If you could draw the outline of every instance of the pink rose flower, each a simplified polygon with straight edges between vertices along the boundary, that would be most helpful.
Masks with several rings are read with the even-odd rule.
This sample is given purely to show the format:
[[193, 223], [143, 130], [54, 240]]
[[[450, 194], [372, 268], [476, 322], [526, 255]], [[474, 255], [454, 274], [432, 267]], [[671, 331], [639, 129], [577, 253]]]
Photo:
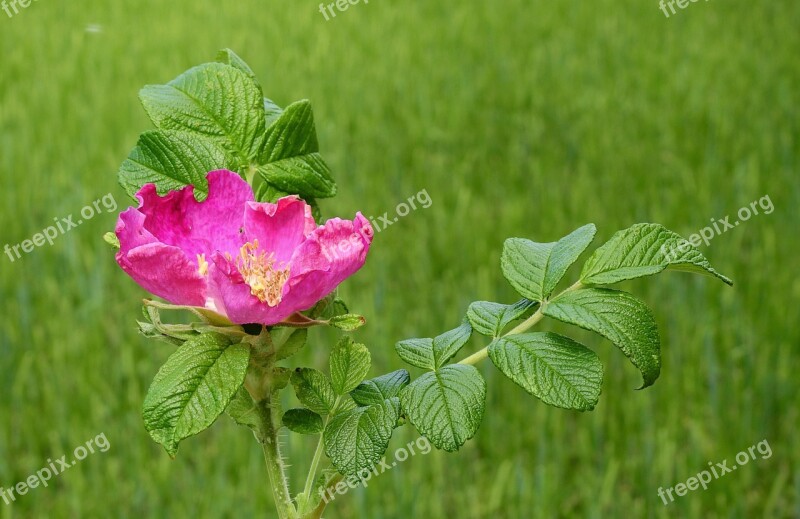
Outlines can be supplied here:
[[120, 214], [115, 231], [121, 245], [116, 259], [121, 268], [146, 290], [174, 304], [205, 307], [223, 315], [236, 324], [256, 323], [270, 325], [279, 323], [293, 314], [310, 308], [363, 266], [374, 233], [369, 221], [359, 212], [353, 221], [335, 218], [318, 227], [311, 214], [311, 207], [297, 196], [282, 197], [276, 204], [255, 202], [252, 188], [237, 173], [219, 169], [208, 174], [208, 197], [202, 202], [195, 201], [192, 185], [159, 197], [154, 184], [147, 184], [135, 195], [140, 202], [138, 208], [131, 207]]

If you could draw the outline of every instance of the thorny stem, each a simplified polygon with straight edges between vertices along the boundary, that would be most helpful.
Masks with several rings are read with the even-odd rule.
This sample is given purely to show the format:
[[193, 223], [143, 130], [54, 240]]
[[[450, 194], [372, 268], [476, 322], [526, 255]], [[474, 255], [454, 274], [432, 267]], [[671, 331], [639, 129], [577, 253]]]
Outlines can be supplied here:
[[[501, 336], [501, 338], [506, 336], [524, 333], [538, 323], [544, 317], [543, 310], [547, 304], [546, 299], [539, 307], [533, 315], [511, 330]], [[457, 364], [474, 365], [488, 357], [488, 345], [477, 352], [469, 356], [458, 362]], [[559, 294], [559, 296], [579, 289], [583, 287], [582, 283], [579, 281], [574, 284]]]
[[296, 511], [290, 496], [285, 471], [285, 467], [280, 452], [277, 430], [275, 426], [270, 400], [266, 399], [258, 404], [259, 417], [262, 423], [262, 436], [259, 440], [262, 446], [269, 476], [275, 503], [280, 519], [291, 519], [296, 517]]
[[258, 337], [254, 337], [249, 341], [253, 346], [255, 351], [251, 358], [251, 367], [256, 376], [250, 379], [250, 373], [244, 385], [253, 399], [259, 422], [258, 430], [256, 436], [262, 447], [276, 508], [280, 519], [293, 519], [297, 518], [297, 512], [291, 498], [287, 482], [286, 470], [280, 450], [278, 432], [280, 427], [278, 410], [279, 403], [274, 402], [272, 397], [276, 395], [271, 386], [271, 377], [274, 365], [274, 357], [269, 351], [272, 347], [271, 338], [265, 328]]

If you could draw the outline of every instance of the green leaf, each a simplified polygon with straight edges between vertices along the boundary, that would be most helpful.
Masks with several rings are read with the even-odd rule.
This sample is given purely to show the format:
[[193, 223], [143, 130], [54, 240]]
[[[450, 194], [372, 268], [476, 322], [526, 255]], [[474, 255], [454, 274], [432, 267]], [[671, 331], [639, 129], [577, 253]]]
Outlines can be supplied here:
[[348, 395], [344, 395], [338, 399], [338, 402], [331, 412], [330, 414], [334, 415], [354, 409], [358, 406], [352, 398]]
[[492, 361], [504, 374], [531, 394], [539, 398], [546, 403], [558, 407], [583, 411], [593, 409], [598, 401], [602, 386], [603, 368], [597, 355], [591, 350], [569, 338], [552, 333], [526, 333], [504, 337], [492, 343], [489, 348], [489, 355]]
[[278, 106], [278, 105], [268, 98], [264, 98], [264, 107], [266, 115], [266, 127], [269, 128], [283, 113], [283, 109]]
[[356, 330], [366, 324], [366, 320], [363, 316], [355, 314], [346, 314], [344, 315], [334, 316], [329, 321], [330, 325], [346, 332], [351, 332]]
[[597, 229], [592, 223], [578, 229], [557, 242], [547, 243], [537, 243], [523, 238], [511, 238], [506, 240], [501, 258], [501, 267], [506, 278], [515, 289], [525, 298], [540, 302], [546, 299], [553, 291], [568, 269], [593, 240]]
[[337, 395], [343, 395], [355, 389], [368, 373], [371, 365], [371, 356], [367, 348], [362, 344], [354, 343], [351, 337], [344, 336], [330, 354], [330, 370], [333, 388]]
[[332, 417], [323, 434], [324, 445], [326, 454], [340, 473], [347, 476], [371, 467], [380, 460], [387, 448], [392, 434], [400, 414], [398, 398], [394, 398], [379, 404], [360, 407], [338, 414]]
[[287, 329], [285, 333], [289, 333], [288, 337], [282, 342], [275, 344], [276, 350], [276, 360], [282, 360], [291, 357], [301, 350], [306, 343], [308, 331], [304, 328], [300, 328], [295, 330]]
[[319, 302], [310, 310], [306, 313], [313, 319], [329, 319], [341, 315], [348, 314], [349, 310], [344, 301], [335, 296], [335, 292]]
[[163, 130], [147, 131], [141, 135], [136, 146], [121, 166], [118, 175], [119, 183], [132, 198], [146, 183], [155, 183], [158, 195], [163, 195], [172, 190], [176, 190], [193, 184], [195, 197], [199, 201], [205, 200], [208, 190], [206, 176], [209, 171], [221, 169], [235, 169], [235, 162], [225, 151], [212, 140], [204, 136], [183, 131]]
[[451, 452], [456, 451], [477, 432], [484, 414], [486, 394], [486, 384], [479, 371], [474, 366], [456, 364], [446, 366], [435, 372], [428, 372], [403, 389], [400, 393], [401, 405], [411, 423], [438, 448]]
[[295, 409], [291, 409], [285, 412], [282, 418], [282, 423], [290, 430], [297, 433], [307, 435], [320, 434], [324, 428], [322, 417], [318, 414], [308, 409], [302, 408]]
[[395, 349], [399, 356], [406, 362], [419, 368], [434, 370], [438, 369], [456, 354], [468, 341], [472, 333], [472, 327], [466, 319], [460, 326], [442, 334], [433, 339], [427, 338], [419, 338], [407, 339], [396, 343]]
[[321, 372], [312, 368], [299, 368], [291, 375], [291, 381], [298, 399], [307, 407], [314, 412], [323, 416], [329, 414], [334, 408], [336, 401], [336, 395], [329, 379]]
[[379, 404], [398, 395], [403, 388], [409, 384], [410, 380], [410, 375], [404, 368], [363, 382], [350, 393], [355, 402], [360, 405], [366, 405]]
[[474, 330], [484, 335], [491, 337], [496, 337], [500, 335], [505, 327], [512, 322], [518, 320], [539, 304], [527, 299], [522, 299], [516, 303], [509, 305], [491, 302], [481, 301], [474, 302], [468, 307], [467, 316]]
[[241, 387], [236, 393], [227, 407], [226, 412], [237, 424], [245, 426], [255, 431], [259, 430], [261, 423], [255, 404], [251, 396], [245, 388]]
[[[258, 80], [254, 72], [248, 64], [231, 49], [224, 49], [218, 52], [216, 61], [233, 67], [243, 72], [247, 75], [260, 87]], [[266, 123], [265, 127], [269, 127], [280, 115], [283, 111], [278, 105], [268, 98], [264, 98], [264, 107], [266, 114]]]
[[660, 340], [655, 318], [645, 304], [628, 293], [609, 289], [589, 288], [564, 293], [543, 308], [544, 315], [593, 331], [605, 337], [617, 346], [642, 373], [643, 381], [642, 389], [653, 384], [660, 374]]
[[427, 338], [413, 338], [400, 341], [395, 345], [395, 350], [402, 360], [412, 365], [420, 368], [433, 370], [436, 369], [433, 351], [433, 339]]
[[119, 251], [120, 247], [120, 242], [118, 238], [115, 233], [111, 232], [106, 232], [103, 236], [103, 240], [113, 248]]
[[264, 202], [275, 203], [279, 199], [292, 194], [290, 193], [279, 190], [259, 177], [256, 178], [257, 186], [254, 193], [257, 201]]
[[243, 72], [251, 78], [252, 80], [258, 82], [255, 74], [248, 64], [231, 49], [226, 48], [219, 51], [216, 58], [216, 61], [233, 67]]
[[432, 350], [435, 368], [438, 369], [454, 356], [470, 339], [472, 332], [472, 328], [468, 321], [464, 319], [464, 322], [458, 327], [442, 334], [434, 338], [432, 344]]
[[191, 69], [166, 85], [148, 85], [141, 90], [140, 97], [146, 111], [155, 125], [161, 130], [184, 130], [206, 136], [237, 155], [240, 160], [255, 161], [262, 147], [266, 123], [263, 95], [260, 88], [247, 73], [235, 67], [219, 63], [207, 63]]
[[679, 235], [657, 224], [642, 223], [618, 232], [606, 243], [595, 251], [586, 262], [581, 273], [581, 283], [589, 285], [602, 285], [611, 284], [621, 281], [656, 274], [668, 268], [674, 270], [704, 274], [716, 277], [729, 285], [734, 284], [730, 279], [714, 270], [702, 253]]
[[290, 104], [268, 129], [258, 160], [258, 170], [265, 181], [280, 190], [291, 193], [296, 193], [304, 197], [323, 198], [336, 196], [336, 185], [326, 164], [318, 153], [319, 149], [310, 101], [304, 100]]
[[242, 344], [232, 344], [224, 335], [208, 333], [189, 340], [173, 354], [159, 371], [150, 387], [143, 406], [143, 416], [146, 428], [154, 440], [162, 445], [173, 458], [177, 452], [179, 442], [209, 427], [226, 408], [243, 382], [249, 362], [250, 348]]
[[274, 393], [284, 389], [289, 385], [293, 371], [287, 368], [281, 367], [273, 367], [272, 382], [270, 386], [270, 390]]

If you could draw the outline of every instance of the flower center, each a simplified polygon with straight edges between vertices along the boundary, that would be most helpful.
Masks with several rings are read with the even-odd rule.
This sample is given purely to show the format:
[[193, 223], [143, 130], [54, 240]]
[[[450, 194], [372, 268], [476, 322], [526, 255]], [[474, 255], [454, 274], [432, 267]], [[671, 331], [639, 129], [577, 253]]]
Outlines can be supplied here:
[[198, 271], [201, 276], [206, 276], [208, 272], [208, 263], [205, 258], [205, 254], [197, 254], [198, 266]]
[[251, 288], [251, 294], [272, 308], [281, 303], [283, 287], [290, 277], [288, 266], [276, 267], [273, 253], [258, 253], [258, 240], [244, 244], [240, 250], [240, 255], [236, 260], [236, 266], [243, 277], [245, 282]]

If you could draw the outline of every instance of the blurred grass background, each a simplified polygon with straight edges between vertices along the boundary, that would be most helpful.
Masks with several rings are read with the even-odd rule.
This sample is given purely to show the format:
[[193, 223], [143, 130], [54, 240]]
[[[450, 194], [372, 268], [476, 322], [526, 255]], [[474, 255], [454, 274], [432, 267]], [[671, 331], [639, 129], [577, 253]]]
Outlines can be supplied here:
[[[40, 0], [10, 19], [0, 10], [0, 245], [17, 243], [111, 191], [122, 208], [130, 203], [116, 183], [116, 170], [149, 123], [135, 96], [143, 84], [163, 83], [230, 46], [252, 64], [269, 97], [284, 105], [304, 97], [313, 101], [321, 145], [340, 185], [340, 196], [323, 204], [325, 215], [381, 215], [424, 188], [434, 201], [377, 235], [367, 266], [341, 289], [351, 308], [370, 320], [357, 337], [373, 349], [373, 376], [402, 366], [391, 347], [398, 339], [435, 334], [457, 325], [470, 300], [515, 301], [498, 268], [502, 241], [512, 235], [550, 242], [589, 221], [600, 228], [597, 244], [633, 222], [656, 221], [686, 236], [768, 194], [776, 209], [719, 236], [704, 251], [717, 268], [737, 281], [733, 290], [709, 278], [672, 274], [624, 285], [652, 305], [662, 332], [664, 370], [656, 386], [637, 393], [638, 373], [608, 341], [546, 322], [597, 349], [607, 369], [601, 402], [593, 413], [570, 413], [543, 405], [484, 363], [490, 409], [476, 438], [455, 455], [418, 456], [334, 502], [325, 518], [732, 517], [800, 517], [800, 491], [797, 328], [798, 180], [800, 4], [786, 0], [699, 2], [666, 19], [654, 0], [369, 2], [356, 5], [326, 23], [315, 2], [101, 1]], [[139, 413], [145, 390], [171, 348], [138, 337], [135, 324], [144, 293], [118, 269], [100, 235], [114, 227], [115, 213], [104, 213], [13, 263], [0, 258], [0, 421], [0, 485], [9, 487], [102, 432], [112, 444], [11, 505], [0, 504], [0, 517], [274, 517], [260, 452], [249, 433], [223, 418], [209, 432], [185, 442], [175, 462], [147, 437]], [[657, 488], [670, 487], [766, 438], [774, 452], [664, 507]], [[289, 437], [287, 443], [296, 491], [310, 462], [309, 444]], [[330, 335], [318, 330], [300, 361], [322, 367]], [[416, 438], [408, 428], [394, 436], [391, 451]]]

